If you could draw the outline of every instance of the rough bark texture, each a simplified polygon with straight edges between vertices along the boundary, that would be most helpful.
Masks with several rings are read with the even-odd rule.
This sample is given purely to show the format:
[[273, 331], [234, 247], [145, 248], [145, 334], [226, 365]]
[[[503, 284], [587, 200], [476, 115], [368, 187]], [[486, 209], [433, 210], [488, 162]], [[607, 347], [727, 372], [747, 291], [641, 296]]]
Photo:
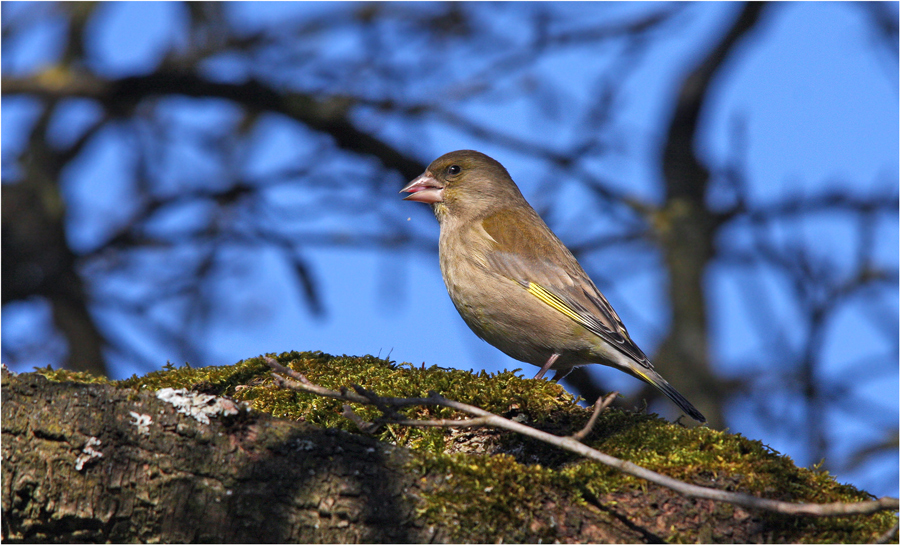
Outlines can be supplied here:
[[[96, 384], [53, 383], [36, 374], [11, 375], [3, 371], [2, 507], [4, 540], [67, 542], [139, 541], [150, 542], [420, 542], [441, 538], [417, 524], [414, 509], [417, 482], [403, 470], [409, 452], [369, 438], [243, 411], [237, 416], [212, 420], [208, 426], [179, 413], [149, 392], [139, 392]], [[149, 415], [154, 423], [142, 434], [130, 412]], [[80, 472], [76, 468], [79, 457], [87, 458]], [[103, 457], [84, 454], [92, 449]], [[88, 445], [92, 437], [101, 444]]]

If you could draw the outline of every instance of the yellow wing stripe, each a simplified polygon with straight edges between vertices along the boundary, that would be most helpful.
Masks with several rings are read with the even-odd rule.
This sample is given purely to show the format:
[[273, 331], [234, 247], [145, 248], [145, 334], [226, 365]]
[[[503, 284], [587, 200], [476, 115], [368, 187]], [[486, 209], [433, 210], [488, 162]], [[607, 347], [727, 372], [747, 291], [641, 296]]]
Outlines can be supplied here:
[[565, 303], [561, 298], [547, 290], [538, 284], [530, 282], [527, 287], [527, 291], [548, 305], [582, 325], [586, 327], [590, 327], [583, 317]]
[[654, 386], [655, 387], [660, 388], [657, 382], [650, 377], [639, 369], [638, 366], [630, 366], [630, 369], [646, 382]]

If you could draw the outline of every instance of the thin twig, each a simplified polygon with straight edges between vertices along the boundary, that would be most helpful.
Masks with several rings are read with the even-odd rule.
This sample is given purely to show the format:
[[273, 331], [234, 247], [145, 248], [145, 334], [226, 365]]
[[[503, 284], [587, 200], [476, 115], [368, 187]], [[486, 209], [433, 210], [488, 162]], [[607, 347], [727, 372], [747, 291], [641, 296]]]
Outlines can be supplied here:
[[[348, 390], [337, 392], [311, 383], [282, 378], [281, 383], [291, 389], [368, 405], [399, 407], [418, 405], [442, 406], [477, 416], [478, 424], [504, 429], [537, 439], [617, 469], [625, 473], [673, 490], [687, 497], [720, 501], [748, 508], [761, 509], [791, 515], [803, 515], [824, 517], [875, 513], [886, 510], [896, 511], [900, 506], [898, 498], [884, 497], [879, 499], [852, 503], [802, 504], [761, 498], [747, 494], [731, 492], [690, 484], [647, 469], [630, 462], [616, 458], [589, 447], [571, 437], [560, 437], [507, 419], [473, 406], [447, 399], [430, 390], [428, 398], [390, 398], [380, 397], [358, 386], [353, 388], [367, 394], [352, 393]], [[283, 369], [295, 373], [280, 365], [267, 355], [264, 360], [275, 370]], [[408, 420], [406, 425], [419, 425], [417, 420]]]
[[[293, 390], [315, 394], [325, 397], [369, 405], [374, 405], [370, 398], [350, 391], [343, 387], [341, 393], [310, 382], [305, 376], [282, 365], [269, 356], [264, 356], [264, 361], [277, 372], [288, 376], [286, 377], [275, 374], [272, 375], [282, 384]], [[425, 405], [434, 405], [431, 398], [400, 398], [378, 397], [379, 402], [394, 407], [399, 407]], [[363, 391], [367, 391], [355, 384], [353, 388], [359, 388]]]
[[372, 434], [376, 433], [380, 426], [377, 424], [365, 421], [360, 416], [355, 413], [349, 405], [345, 404], [344, 403], [342, 415], [353, 423], [362, 431], [367, 434]]
[[582, 441], [591, 431], [595, 425], [601, 412], [611, 404], [618, 395], [619, 391], [615, 391], [602, 398], [598, 397], [594, 405], [594, 410], [589, 420], [582, 430], [570, 436], [568, 436], [577, 441]]
[[391, 419], [385, 421], [393, 424], [427, 427], [472, 427], [490, 425], [490, 420], [486, 417], [479, 417], [479, 418], [456, 420], [449, 419], [429, 420], [409, 420]]

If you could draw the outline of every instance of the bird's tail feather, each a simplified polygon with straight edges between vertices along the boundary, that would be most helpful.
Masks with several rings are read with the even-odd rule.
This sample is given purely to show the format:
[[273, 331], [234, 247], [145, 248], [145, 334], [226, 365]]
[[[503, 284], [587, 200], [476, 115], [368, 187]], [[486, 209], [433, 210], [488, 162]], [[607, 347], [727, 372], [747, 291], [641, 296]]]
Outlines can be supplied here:
[[682, 395], [664, 379], [657, 373], [653, 371], [647, 372], [633, 369], [643, 380], [657, 388], [692, 418], [697, 421], [703, 423], [707, 421], [704, 415], [697, 409]]

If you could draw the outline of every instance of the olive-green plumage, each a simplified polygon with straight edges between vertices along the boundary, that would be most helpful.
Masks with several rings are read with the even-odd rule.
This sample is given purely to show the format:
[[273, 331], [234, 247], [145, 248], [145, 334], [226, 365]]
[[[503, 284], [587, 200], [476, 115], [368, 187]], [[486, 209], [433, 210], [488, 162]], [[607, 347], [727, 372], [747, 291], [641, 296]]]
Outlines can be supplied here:
[[504, 167], [492, 158], [476, 151], [462, 150], [443, 155], [430, 164], [426, 171], [401, 190], [410, 194], [406, 199], [431, 204], [440, 225], [440, 266], [450, 297], [463, 319], [477, 335], [513, 358], [542, 367], [535, 378], [542, 378], [546, 371], [554, 369], [556, 381], [581, 364], [599, 363], [620, 369], [656, 387], [694, 419], [705, 423], [704, 416], [658, 374], [642, 351], [636, 346], [616, 313], [563, 243], [556, 237], [525, 199]]

